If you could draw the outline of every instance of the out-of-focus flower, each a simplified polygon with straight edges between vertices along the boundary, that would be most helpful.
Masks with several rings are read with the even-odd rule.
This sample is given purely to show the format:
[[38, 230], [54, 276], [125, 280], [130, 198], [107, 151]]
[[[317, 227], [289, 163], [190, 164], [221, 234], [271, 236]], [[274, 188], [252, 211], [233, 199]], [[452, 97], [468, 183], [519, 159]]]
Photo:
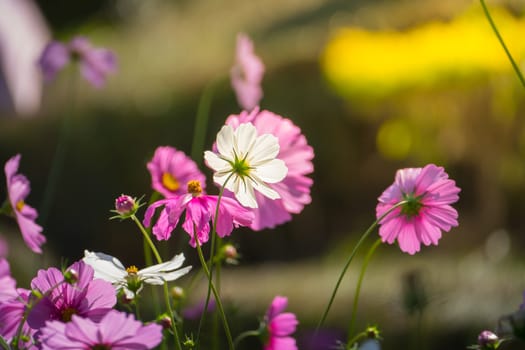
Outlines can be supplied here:
[[142, 289], [144, 283], [154, 285], [162, 285], [166, 282], [173, 281], [188, 273], [192, 266], [181, 267], [185, 259], [183, 254], [176, 255], [169, 261], [139, 270], [134, 266], [126, 268], [123, 265], [118, 259], [107, 254], [90, 252], [85, 250], [83, 261], [94, 269], [94, 277], [110, 282], [118, 292], [122, 288], [128, 299], [133, 299]]
[[27, 178], [23, 174], [17, 174], [21, 156], [19, 153], [7, 161], [4, 168], [10, 205], [16, 219], [26, 245], [35, 253], [42, 253], [41, 246], [46, 242], [46, 238], [41, 233], [43, 228], [35, 222], [38, 215], [36, 210], [32, 207], [26, 204], [25, 200], [30, 191], [30, 184]]
[[87, 38], [80, 36], [75, 37], [67, 44], [56, 41], [51, 41], [45, 48], [39, 60], [39, 64], [45, 80], [48, 81], [54, 80], [59, 71], [71, 61], [78, 60], [82, 76], [92, 85], [97, 88], [101, 88], [105, 85], [108, 74], [116, 72], [117, 68], [117, 61], [113, 52], [107, 49], [93, 47]]
[[437, 245], [441, 235], [441, 230], [447, 231], [458, 225], [458, 213], [451, 205], [459, 199], [458, 194], [460, 190], [453, 180], [449, 179], [444, 169], [433, 164], [429, 164], [423, 168], [412, 168], [402, 169], [397, 171], [394, 184], [387, 188], [379, 198], [379, 202], [376, 208], [376, 214], [378, 219], [395, 205], [403, 200], [407, 202], [395, 209], [380, 221], [379, 233], [383, 241], [391, 244], [397, 239], [401, 250], [410, 254], [414, 254], [420, 250], [420, 244], [428, 245], [432, 244]]
[[311, 202], [310, 189], [313, 183], [312, 179], [306, 176], [314, 171], [312, 160], [314, 156], [313, 148], [308, 145], [306, 138], [298, 127], [290, 120], [266, 110], [259, 111], [256, 107], [251, 113], [244, 111], [239, 115], [230, 115], [225, 122], [235, 129], [241, 124], [251, 122], [260, 134], [271, 134], [278, 138], [279, 146], [279, 151], [276, 158], [282, 160], [288, 169], [287, 176], [280, 182], [268, 185], [279, 194], [280, 198], [273, 200], [258, 193], [254, 194], [259, 208], [253, 209], [255, 217], [250, 227], [255, 230], [260, 230], [266, 228], [271, 228], [291, 220], [291, 214], [299, 214], [305, 206]]
[[205, 306], [206, 308], [206, 312], [210, 313], [216, 310], [216, 304], [215, 299], [211, 298], [210, 299], [207, 306], [207, 308], [206, 305], [205, 300], [202, 300], [195, 304], [187, 307], [182, 310], [182, 314], [184, 318], [184, 319], [193, 320], [198, 320], [202, 315], [205, 308]]
[[[210, 230], [210, 220], [215, 223], [218, 199], [217, 195], [207, 195], [203, 193], [199, 181], [188, 181], [188, 193], [172, 197], [158, 201], [149, 206], [145, 214], [144, 221], [144, 225], [149, 227], [156, 208], [164, 206], [152, 231], [158, 240], [165, 240], [169, 239], [174, 228], [176, 227], [183, 212], [186, 211], [186, 216], [182, 226], [185, 231], [190, 235], [190, 245], [196, 248], [195, 233], [195, 229], [200, 245], [208, 241]], [[235, 226], [248, 226], [253, 219], [253, 213], [246, 208], [242, 207], [234, 198], [222, 197], [220, 201], [216, 229], [217, 234], [221, 237], [229, 235]]]
[[235, 59], [235, 63], [231, 70], [231, 80], [232, 86], [236, 94], [239, 105], [244, 109], [250, 111], [258, 105], [263, 95], [261, 84], [265, 69], [264, 65], [259, 57], [254, 54], [253, 42], [246, 34], [240, 33], [237, 37], [237, 42]]
[[160, 325], [153, 323], [145, 325], [135, 319], [133, 315], [111, 309], [98, 323], [73, 314], [71, 322], [66, 324], [56, 321], [48, 322], [42, 330], [39, 339], [42, 344], [42, 350], [71, 349], [125, 349], [146, 350], [154, 348], [162, 341], [162, 328]]
[[151, 175], [152, 183], [152, 188], [160, 193], [165, 197], [168, 198], [174, 195], [180, 195], [186, 193], [188, 181], [195, 180], [199, 180], [204, 189], [206, 180], [205, 176], [199, 171], [197, 164], [183, 152], [176, 149], [170, 146], [161, 146], [156, 149], [152, 160], [148, 162], [147, 167]]
[[0, 258], [0, 302], [12, 299], [18, 296], [16, 289], [16, 282], [12, 276], [11, 276], [9, 264], [5, 258]]
[[478, 345], [480, 350], [493, 350], [498, 348], [501, 341], [498, 336], [494, 333], [490, 331], [486, 330], [484, 330], [479, 334], [478, 339]]
[[38, 329], [44, 326], [46, 321], [57, 320], [64, 322], [70, 322], [72, 315], [76, 315], [89, 318], [98, 321], [116, 304], [115, 290], [111, 284], [101, 279], [94, 279], [94, 271], [92, 267], [80, 261], [71, 265], [68, 269], [72, 269], [78, 273], [78, 279], [76, 283], [72, 285], [66, 282], [63, 274], [59, 269], [52, 267], [46, 270], [39, 270], [36, 277], [31, 282], [31, 286], [33, 290], [37, 290], [42, 296], [30, 312], [27, 321], [30, 327]]
[[279, 152], [278, 138], [270, 134], [259, 135], [253, 123], [242, 123], [235, 130], [229, 125], [223, 125], [217, 136], [216, 145], [218, 153], [210, 151], [205, 151], [205, 159], [208, 166], [215, 171], [213, 178], [216, 183], [232, 192], [242, 205], [252, 208], [258, 207], [255, 195], [255, 190], [272, 200], [280, 198], [280, 194], [268, 185], [283, 181], [288, 171], [283, 160], [275, 158]]
[[37, 60], [49, 38], [49, 31], [44, 19], [37, 6], [30, 0], [5, 0], [0, 2], [0, 110], [15, 111], [18, 115], [27, 116], [34, 114], [39, 111], [42, 89], [42, 80], [36, 64]]
[[286, 312], [282, 312], [287, 308], [288, 300], [286, 297], [276, 296], [273, 300], [265, 316], [266, 328], [266, 334], [262, 334], [265, 341], [264, 350], [297, 350], [297, 347], [295, 339], [289, 335], [295, 332], [298, 321], [294, 313]]

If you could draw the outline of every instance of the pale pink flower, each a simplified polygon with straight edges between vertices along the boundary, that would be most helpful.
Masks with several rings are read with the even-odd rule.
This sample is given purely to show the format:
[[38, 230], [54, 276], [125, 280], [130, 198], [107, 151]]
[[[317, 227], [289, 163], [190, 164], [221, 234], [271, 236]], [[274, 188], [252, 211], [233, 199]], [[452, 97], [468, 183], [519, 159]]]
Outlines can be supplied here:
[[79, 60], [81, 74], [93, 87], [100, 88], [104, 86], [108, 75], [117, 71], [117, 62], [116, 57], [112, 51], [102, 48], [93, 47], [87, 38], [80, 36], [76, 36], [67, 44], [55, 41], [50, 42], [45, 48], [38, 62], [40, 66], [45, 80], [49, 81], [54, 80], [56, 76], [67, 64], [73, 60]]
[[55, 321], [47, 322], [45, 327], [41, 331], [39, 339], [42, 344], [42, 350], [70, 349], [78, 349], [139, 350], [146, 350], [155, 348], [162, 340], [162, 326], [153, 323], [145, 325], [135, 319], [133, 315], [122, 312], [111, 310], [97, 323], [73, 314], [71, 322], [66, 324], [61, 322]]
[[288, 300], [286, 297], [276, 296], [273, 300], [265, 316], [266, 328], [267, 334], [263, 335], [267, 339], [264, 346], [264, 350], [296, 350], [298, 349], [294, 338], [289, 335], [295, 332], [298, 322], [295, 314], [288, 312], [283, 312], [286, 308], [288, 304]]
[[170, 146], [161, 146], [156, 149], [152, 160], [148, 162], [147, 167], [151, 175], [152, 183], [152, 188], [167, 198], [172, 196], [186, 193], [188, 182], [192, 180], [199, 180], [204, 189], [206, 180], [205, 176], [199, 171], [197, 164], [183, 152], [176, 149]]
[[[190, 245], [196, 248], [195, 233], [196, 229], [198, 239], [200, 245], [208, 241], [211, 226], [216, 219], [216, 213], [218, 200], [218, 196], [203, 194], [199, 181], [190, 181], [188, 184], [188, 193], [181, 195], [173, 196], [164, 200], [158, 201], [149, 206], [145, 213], [144, 222], [145, 227], [149, 227], [156, 208], [164, 206], [152, 231], [155, 236], [158, 240], [166, 240], [171, 237], [171, 233], [177, 225], [183, 212], [186, 211], [185, 219], [182, 225], [183, 229], [190, 235]], [[246, 208], [242, 206], [234, 199], [226, 197], [222, 197], [220, 201], [216, 229], [217, 234], [222, 238], [230, 234], [234, 227], [243, 226], [248, 226], [251, 222], [253, 218], [253, 214]]]
[[258, 134], [271, 134], [277, 137], [280, 148], [276, 158], [282, 160], [288, 169], [287, 176], [280, 182], [268, 185], [279, 194], [280, 198], [276, 199], [270, 199], [258, 193], [255, 194], [258, 207], [253, 209], [255, 217], [250, 227], [255, 230], [260, 230], [266, 228], [271, 228], [291, 220], [293, 214], [299, 214], [305, 206], [311, 202], [310, 189], [314, 181], [306, 175], [313, 172], [314, 167], [312, 161], [314, 154], [312, 147], [307, 142], [306, 137], [302, 134], [301, 129], [289, 119], [265, 110], [260, 111], [257, 107], [250, 113], [244, 111], [238, 115], [230, 115], [225, 122], [235, 129], [241, 124], [250, 122], [256, 127]]
[[235, 63], [231, 71], [231, 80], [232, 86], [236, 94], [239, 105], [246, 110], [251, 110], [258, 105], [263, 95], [261, 84], [265, 68], [260, 58], [255, 55], [252, 41], [247, 35], [240, 33], [237, 37], [237, 41]]
[[46, 238], [41, 233], [43, 228], [35, 222], [38, 215], [36, 210], [32, 207], [26, 204], [25, 200], [30, 191], [30, 184], [27, 178], [23, 174], [17, 174], [21, 157], [19, 153], [7, 161], [4, 168], [5, 172], [9, 199], [10, 204], [26, 245], [35, 253], [42, 253], [41, 246], [46, 242]]
[[432, 244], [437, 245], [443, 230], [448, 232], [452, 227], [458, 226], [458, 213], [451, 205], [459, 199], [458, 194], [460, 190], [453, 180], [449, 179], [444, 169], [433, 164], [429, 164], [423, 168], [412, 168], [402, 169], [397, 171], [394, 184], [387, 188], [379, 198], [379, 202], [376, 208], [376, 214], [378, 219], [395, 205], [403, 200], [408, 202], [394, 210], [381, 220], [379, 232], [383, 242], [391, 244], [397, 239], [401, 250], [410, 254], [414, 254], [420, 250], [420, 244], [428, 245]]

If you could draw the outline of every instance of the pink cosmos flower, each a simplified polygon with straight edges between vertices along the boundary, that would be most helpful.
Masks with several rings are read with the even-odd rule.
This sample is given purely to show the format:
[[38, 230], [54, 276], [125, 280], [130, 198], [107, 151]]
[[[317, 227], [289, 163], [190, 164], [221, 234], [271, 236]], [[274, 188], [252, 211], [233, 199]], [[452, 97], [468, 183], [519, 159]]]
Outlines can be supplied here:
[[239, 105], [246, 110], [251, 110], [258, 105], [263, 95], [261, 84], [265, 68], [260, 58], [254, 54], [253, 43], [247, 35], [240, 33], [237, 38], [237, 42], [235, 63], [231, 71], [231, 80], [232, 86], [236, 94]]
[[180, 195], [186, 193], [187, 185], [189, 181], [194, 180], [200, 181], [204, 189], [206, 180], [205, 176], [200, 172], [196, 163], [183, 152], [169, 146], [162, 146], [157, 148], [152, 159], [147, 165], [149, 171], [152, 179], [152, 188], [168, 198], [176, 195]]
[[295, 332], [298, 321], [294, 313], [282, 312], [287, 308], [288, 300], [286, 297], [276, 296], [273, 300], [266, 314], [265, 319], [267, 326], [267, 335], [264, 350], [296, 350], [298, 349], [294, 338], [289, 335]]
[[[0, 301], [0, 336], [10, 343], [17, 334], [20, 323], [22, 322], [26, 307], [30, 299], [31, 291], [25, 289], [19, 288], [15, 297], [4, 301]], [[27, 339], [27, 346], [33, 342], [33, 337], [37, 330], [30, 328], [26, 321], [23, 325], [22, 331], [23, 339]]]
[[280, 195], [280, 199], [272, 200], [256, 192], [258, 208], [252, 209], [255, 217], [250, 227], [255, 230], [261, 230], [265, 228], [271, 228], [291, 220], [291, 214], [299, 214], [305, 206], [311, 202], [310, 189], [313, 183], [312, 179], [306, 176], [314, 171], [312, 160], [314, 156], [313, 148], [308, 145], [306, 138], [298, 127], [290, 120], [266, 110], [259, 111], [256, 107], [251, 113], [244, 111], [239, 115], [230, 115], [225, 122], [235, 129], [241, 124], [251, 122], [256, 128], [259, 134], [271, 134], [278, 138], [280, 148], [277, 158], [283, 160], [288, 170], [287, 176], [280, 182], [268, 185]]
[[28, 195], [30, 191], [30, 184], [27, 178], [21, 174], [17, 174], [21, 155], [17, 154], [6, 162], [4, 169], [6, 177], [7, 187], [10, 204], [26, 245], [35, 253], [42, 253], [41, 246], [46, 242], [46, 238], [41, 234], [42, 228], [35, 221], [38, 215], [36, 210], [25, 203], [25, 199]]
[[62, 322], [70, 322], [72, 315], [77, 315], [91, 319], [98, 322], [116, 303], [115, 289], [110, 283], [100, 279], [94, 279], [94, 272], [93, 268], [82, 261], [77, 261], [66, 270], [71, 271], [75, 271], [78, 278], [76, 283], [72, 284], [65, 282], [64, 275], [59, 269], [52, 267], [46, 270], [39, 270], [36, 277], [32, 279], [31, 286], [33, 290], [37, 290], [44, 296], [33, 308], [30, 313], [27, 321], [30, 327], [38, 329], [44, 326], [46, 321], [53, 320], [58, 320]]
[[91, 320], [73, 315], [71, 322], [66, 324], [56, 321], [47, 322], [39, 338], [42, 345], [42, 350], [71, 349], [95, 349], [118, 350], [145, 350], [154, 348], [162, 341], [162, 326], [155, 324], [144, 325], [139, 321], [135, 320], [133, 315], [114, 310], [110, 310], [97, 324]]
[[449, 179], [443, 168], [430, 164], [422, 168], [412, 168], [402, 169], [397, 171], [394, 184], [387, 188], [379, 198], [379, 202], [376, 208], [376, 214], [378, 219], [396, 204], [402, 201], [407, 201], [407, 203], [394, 210], [381, 220], [379, 232], [383, 242], [391, 244], [397, 239], [401, 250], [412, 255], [420, 250], [420, 244], [428, 245], [432, 244], [437, 245], [441, 235], [441, 230], [448, 231], [453, 227], [458, 226], [458, 213], [451, 205], [459, 199], [458, 194], [460, 190], [453, 180]]
[[116, 71], [117, 67], [116, 57], [112, 51], [102, 48], [94, 48], [86, 37], [78, 36], [72, 39], [67, 45], [57, 41], [50, 42], [45, 48], [40, 58], [39, 63], [41, 69], [45, 80], [50, 81], [54, 79], [60, 70], [70, 62], [78, 59], [82, 76], [93, 86], [97, 88], [103, 87], [106, 82], [107, 75]]
[[[186, 211], [186, 216], [182, 226], [185, 231], [190, 235], [190, 245], [196, 248], [196, 243], [194, 235], [195, 228], [200, 245], [208, 241], [210, 230], [210, 221], [215, 222], [215, 216], [218, 200], [218, 196], [204, 194], [199, 181], [196, 180], [188, 182], [188, 193], [172, 197], [158, 201], [149, 206], [145, 213], [144, 224], [146, 227], [150, 227], [152, 217], [157, 207], [164, 206], [157, 222], [153, 227], [153, 233], [158, 240], [165, 240], [169, 239], [174, 228], [176, 227], [183, 212]], [[223, 196], [220, 202], [216, 230], [217, 234], [221, 237], [229, 235], [235, 226], [248, 226], [251, 222], [253, 218], [253, 214], [246, 208], [242, 207], [236, 200]]]
[[18, 296], [16, 289], [16, 282], [12, 276], [11, 276], [9, 264], [5, 258], [0, 258], [0, 302], [12, 299]]

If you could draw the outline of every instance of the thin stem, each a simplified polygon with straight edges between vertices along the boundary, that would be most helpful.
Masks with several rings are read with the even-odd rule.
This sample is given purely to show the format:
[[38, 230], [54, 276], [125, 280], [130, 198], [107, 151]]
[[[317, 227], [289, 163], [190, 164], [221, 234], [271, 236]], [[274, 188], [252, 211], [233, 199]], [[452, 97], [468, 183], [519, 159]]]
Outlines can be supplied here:
[[350, 324], [348, 330], [348, 338], [352, 335], [357, 313], [357, 309], [360, 293], [362, 283], [367, 267], [374, 253], [377, 248], [381, 243], [381, 238], [378, 238], [374, 244], [372, 245], [364, 259], [360, 274], [358, 280], [354, 297], [353, 305]]
[[250, 330], [242, 333], [237, 336], [234, 342], [234, 346], [237, 347], [242, 340], [251, 336], [258, 336], [261, 334], [260, 330]]
[[[165, 280], [164, 285], [164, 294], [166, 306], [168, 310], [171, 321], [171, 325], [176, 345], [178, 350], [182, 350], [182, 345], [181, 345], [172, 309], [169, 296], [168, 284]], [[157, 260], [158, 264], [162, 264], [162, 260], [157, 250], [148, 233], [140, 221], [135, 215], [131, 215], [131, 219], [135, 222], [139, 229], [142, 233], [146, 241], [149, 245], [154, 255]]]
[[406, 204], [406, 201], [401, 201], [393, 206], [388, 210], [380, 217], [376, 220], [373, 223], [365, 232], [361, 237], [355, 246], [350, 255], [338, 279], [335, 287], [333, 291], [328, 304], [316, 328], [316, 333], [321, 328], [324, 323], [332, 305], [340, 285], [345, 274], [357, 251], [366, 239], [373, 231], [383, 219], [393, 211], [402, 205]]
[[216, 301], [217, 307], [221, 316], [222, 321], [225, 333], [227, 338], [229, 349], [232, 350], [234, 349], [234, 345], [232, 339], [229, 327], [220, 297], [211, 278], [210, 270], [208, 268], [201, 249], [200, 243], [197, 236], [196, 230], [194, 235], [199, 258], [203, 269], [205, 273], [209, 279], [209, 285], [214, 295]]
[[498, 30], [496, 25], [492, 18], [484, 0], [480, 0], [483, 10], [496, 36], [504, 50], [507, 56], [511, 63], [513, 68], [519, 79], [523, 87], [525, 87], [525, 80], [522, 74], [518, 65], [517, 65]]
[[361, 332], [352, 338], [347, 344], [346, 349], [351, 349], [353, 344], [360, 340], [361, 339], [367, 336], [366, 332]]
[[205, 142], [206, 132], [211, 104], [213, 98], [215, 87], [215, 80], [213, 80], [206, 85], [199, 101], [195, 122], [191, 156], [193, 160], [197, 161], [198, 163], [202, 163], [202, 154], [204, 150], [204, 146]]

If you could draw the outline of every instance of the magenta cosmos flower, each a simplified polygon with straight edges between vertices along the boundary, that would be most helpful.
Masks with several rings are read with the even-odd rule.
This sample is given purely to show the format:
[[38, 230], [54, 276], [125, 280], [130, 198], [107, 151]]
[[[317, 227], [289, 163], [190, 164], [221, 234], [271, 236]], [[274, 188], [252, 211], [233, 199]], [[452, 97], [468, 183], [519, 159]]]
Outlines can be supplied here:
[[263, 95], [261, 84], [265, 68], [260, 58], [256, 56], [254, 52], [253, 43], [247, 35], [240, 33], [237, 38], [237, 42], [235, 59], [235, 63], [231, 70], [231, 84], [236, 94], [239, 105], [246, 110], [251, 110], [258, 105]]
[[[144, 221], [144, 225], [149, 227], [156, 208], [164, 206], [156, 223], [153, 227], [153, 233], [158, 240], [165, 240], [169, 239], [174, 228], [176, 227], [183, 212], [186, 211], [186, 216], [182, 226], [185, 231], [190, 235], [190, 245], [196, 248], [196, 243], [194, 235], [194, 230], [196, 230], [200, 246], [209, 240], [210, 222], [214, 223], [216, 219], [215, 215], [218, 201], [218, 196], [204, 194], [199, 181], [189, 181], [187, 187], [188, 193], [181, 195], [175, 196], [153, 203], [146, 211]], [[226, 197], [222, 197], [219, 205], [219, 209], [216, 227], [216, 231], [219, 236], [224, 237], [230, 234], [234, 227], [241, 226], [248, 226], [251, 222], [253, 218], [253, 214], [248, 209], [243, 207], [234, 199]]]
[[66, 282], [63, 274], [59, 269], [52, 267], [46, 270], [39, 270], [36, 277], [32, 280], [31, 284], [32, 290], [38, 290], [43, 297], [33, 308], [30, 313], [27, 321], [30, 327], [37, 329], [43, 327], [46, 321], [54, 320], [58, 320], [62, 322], [70, 322], [72, 315], [77, 315], [99, 321], [116, 303], [115, 289], [110, 283], [100, 279], [94, 279], [94, 272], [93, 268], [82, 261], [78, 261], [70, 266], [66, 271], [73, 271], [77, 277], [77, 281], [71, 284]]
[[26, 245], [35, 253], [42, 253], [41, 246], [46, 242], [46, 238], [41, 233], [43, 228], [35, 222], [38, 215], [36, 210], [32, 207], [26, 204], [25, 200], [30, 191], [30, 184], [27, 178], [23, 175], [17, 173], [18, 171], [21, 155], [17, 154], [6, 162], [4, 169], [5, 171], [7, 186], [9, 201], [13, 212], [16, 219]]
[[155, 324], [144, 325], [135, 319], [133, 315], [120, 312], [115, 310], [111, 310], [97, 323], [87, 319], [73, 315], [71, 322], [66, 324], [56, 321], [47, 322], [39, 338], [42, 345], [42, 350], [71, 349], [86, 349], [93, 350], [97, 349], [110, 350], [145, 350], [154, 348], [162, 341], [162, 326]]
[[283, 160], [288, 170], [286, 177], [280, 182], [268, 185], [279, 194], [280, 199], [272, 200], [256, 192], [257, 208], [252, 209], [255, 215], [254, 220], [250, 226], [253, 230], [260, 230], [266, 228], [271, 228], [291, 220], [291, 214], [299, 214], [305, 206], [311, 202], [310, 189], [314, 181], [306, 175], [313, 172], [314, 167], [312, 161], [314, 154], [312, 147], [308, 145], [306, 138], [298, 127], [290, 120], [266, 110], [261, 111], [257, 108], [249, 113], [244, 111], [239, 115], [230, 115], [225, 122], [235, 129], [241, 124], [251, 122], [256, 128], [259, 134], [271, 134], [277, 137], [280, 148], [276, 158]]
[[265, 341], [264, 350], [296, 350], [298, 349], [294, 338], [289, 335], [295, 332], [298, 322], [295, 314], [288, 312], [282, 312], [287, 308], [288, 300], [286, 297], [276, 296], [273, 300], [265, 316], [266, 328], [267, 334], [263, 334]]
[[185, 153], [169, 146], [162, 146], [157, 148], [152, 159], [147, 165], [147, 167], [151, 175], [152, 183], [152, 188], [160, 193], [166, 198], [186, 193], [188, 181], [197, 180], [205, 187], [206, 178], [199, 170], [195, 162], [188, 157]]
[[428, 245], [432, 244], [437, 245], [443, 230], [448, 232], [452, 227], [458, 226], [458, 213], [451, 205], [459, 199], [458, 194], [460, 190], [453, 180], [449, 179], [443, 168], [430, 164], [422, 168], [412, 168], [402, 169], [397, 171], [394, 184], [387, 188], [379, 198], [379, 202], [376, 208], [376, 214], [378, 219], [399, 202], [406, 201], [406, 203], [395, 209], [380, 221], [379, 233], [383, 241], [391, 244], [397, 239], [401, 250], [410, 254], [414, 254], [420, 250], [420, 244]]
[[61, 70], [71, 61], [78, 60], [82, 76], [93, 86], [97, 88], [103, 87], [106, 82], [107, 75], [116, 71], [117, 67], [116, 57], [112, 51], [102, 48], [94, 48], [86, 37], [78, 36], [72, 39], [67, 45], [57, 41], [50, 42], [45, 48], [39, 60], [39, 64], [45, 80], [49, 81], [54, 80], [59, 71]]
[[[19, 288], [15, 297], [8, 300], [0, 301], [0, 336], [9, 343], [18, 335], [19, 328], [20, 324], [23, 320], [24, 314], [26, 310], [26, 306], [30, 301], [31, 291], [25, 289]], [[37, 331], [31, 328], [25, 321], [22, 327], [22, 337], [20, 341], [25, 345], [20, 347], [28, 350], [33, 342], [33, 337]]]

